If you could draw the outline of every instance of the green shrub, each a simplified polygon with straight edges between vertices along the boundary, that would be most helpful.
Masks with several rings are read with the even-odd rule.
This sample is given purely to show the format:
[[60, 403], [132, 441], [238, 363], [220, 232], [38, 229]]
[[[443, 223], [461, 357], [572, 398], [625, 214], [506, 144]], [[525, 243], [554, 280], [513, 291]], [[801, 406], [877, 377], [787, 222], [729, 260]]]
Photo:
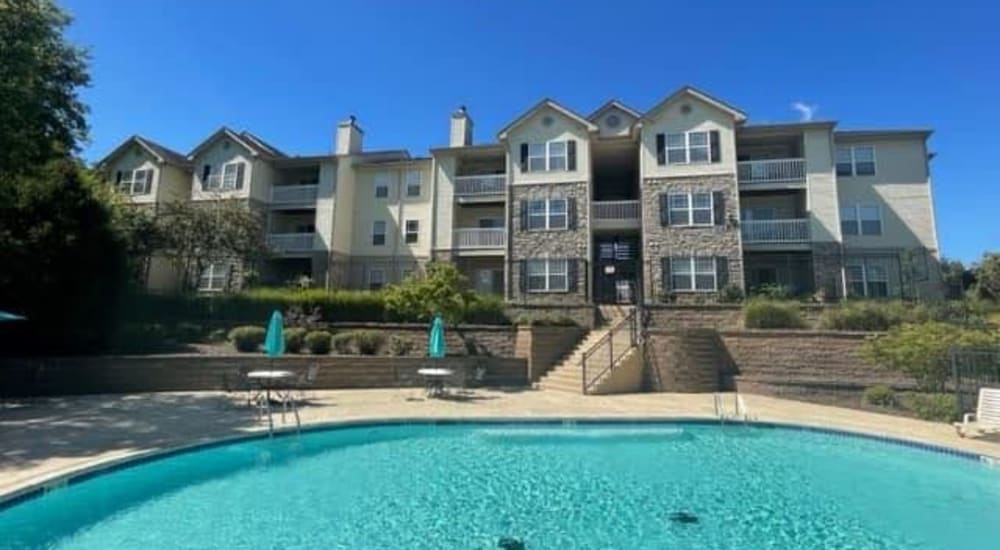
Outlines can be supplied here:
[[471, 324], [496, 325], [509, 325], [511, 322], [505, 311], [505, 305], [502, 296], [492, 295], [475, 294], [468, 302], [465, 309], [464, 322]]
[[390, 335], [388, 342], [388, 350], [390, 355], [395, 356], [407, 356], [414, 350], [415, 346], [412, 341], [396, 335]]
[[238, 352], [256, 352], [265, 340], [266, 332], [264, 328], [253, 326], [241, 326], [233, 329], [229, 332], [228, 338]]
[[523, 315], [518, 317], [514, 324], [524, 326], [579, 326], [576, 320], [571, 317], [566, 315], [548, 314], [538, 314], [534, 315]]
[[918, 324], [906, 324], [891, 328], [888, 333], [869, 338], [861, 348], [861, 355], [868, 363], [882, 366], [888, 369], [902, 372], [912, 377], [921, 389], [928, 392], [942, 392], [951, 372], [948, 352], [952, 346], [990, 347], [1000, 344], [1000, 335], [996, 331], [971, 329], [941, 322], [927, 322]]
[[742, 289], [738, 286], [730, 283], [721, 289], [718, 296], [718, 301], [722, 303], [740, 303], [744, 301], [745, 295]]
[[862, 398], [864, 403], [871, 405], [883, 407], [891, 407], [896, 405], [896, 396], [894, 390], [890, 387], [886, 385], [877, 385], [867, 388], [864, 392]]
[[766, 283], [755, 286], [751, 290], [751, 294], [756, 297], [774, 300], [786, 300], [791, 298], [792, 294], [787, 286], [776, 283]]
[[839, 307], [827, 309], [820, 318], [820, 327], [825, 329], [845, 331], [860, 331], [883, 332], [899, 322], [884, 305], [873, 302], [862, 302], [848, 303]]
[[194, 343], [203, 341], [205, 338], [205, 330], [201, 325], [185, 322], [181, 322], [174, 326], [171, 334], [176, 341], [184, 343]]
[[304, 341], [306, 346], [313, 355], [324, 355], [329, 353], [331, 348], [331, 334], [326, 331], [312, 331], [305, 334]]
[[914, 413], [918, 418], [929, 421], [950, 422], [957, 420], [961, 414], [955, 395], [946, 393], [913, 393], [905, 396], [901, 401], [903, 406]]
[[376, 355], [384, 343], [385, 339], [381, 333], [370, 330], [360, 330], [354, 332], [354, 344], [361, 355]]
[[353, 331], [346, 332], [335, 334], [332, 339], [333, 348], [336, 353], [342, 355], [350, 355], [356, 353], [354, 346], [354, 335]]
[[804, 326], [799, 310], [798, 304], [791, 302], [782, 302], [756, 298], [744, 305], [744, 323], [746, 328], [767, 329], [796, 329]]
[[305, 337], [308, 331], [304, 328], [298, 327], [293, 327], [284, 330], [285, 348], [288, 353], [299, 353], [302, 349], [305, 343]]

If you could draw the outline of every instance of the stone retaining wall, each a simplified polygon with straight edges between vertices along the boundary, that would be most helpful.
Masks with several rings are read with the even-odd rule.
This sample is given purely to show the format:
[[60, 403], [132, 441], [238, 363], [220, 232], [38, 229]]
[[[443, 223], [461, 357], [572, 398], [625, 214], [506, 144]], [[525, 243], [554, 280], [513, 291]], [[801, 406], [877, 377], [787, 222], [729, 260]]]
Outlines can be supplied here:
[[3, 396], [52, 395], [173, 391], [199, 391], [223, 389], [225, 376], [237, 373], [239, 369], [261, 370], [270, 368], [304, 372], [311, 364], [319, 365], [320, 369], [315, 388], [322, 389], [416, 387], [423, 384], [417, 369], [431, 365], [454, 369], [458, 378], [481, 367], [486, 369], [483, 384], [487, 386], [525, 386], [527, 382], [527, 360], [520, 358], [481, 357], [452, 357], [430, 360], [426, 358], [374, 356], [287, 356], [273, 360], [255, 354], [221, 356], [187, 355], [7, 359], [0, 361], [0, 390]]
[[[504, 357], [512, 357], [514, 353], [514, 345], [516, 328], [512, 326], [472, 325], [461, 325], [457, 328], [447, 327], [445, 331], [446, 344], [449, 355], [480, 355]], [[354, 330], [371, 330], [382, 334], [388, 346], [389, 337], [395, 336], [411, 343], [412, 350], [411, 355], [421, 356], [426, 354], [429, 326], [424, 324], [400, 323], [332, 323], [327, 325], [328, 329], [336, 333]]]
[[515, 356], [527, 359], [528, 378], [531, 382], [535, 382], [558, 362], [561, 358], [569, 353], [580, 341], [586, 332], [583, 328], [573, 327], [523, 327], [518, 330], [515, 349]]
[[[740, 330], [744, 328], [743, 319], [743, 305], [714, 304], [684, 305], [680, 304], [661, 304], [647, 306], [648, 316], [648, 327], [667, 330], [700, 329], [710, 329], [724, 331]], [[800, 304], [799, 311], [801, 316], [807, 327], [816, 328], [823, 313], [828, 306], [808, 304]]]

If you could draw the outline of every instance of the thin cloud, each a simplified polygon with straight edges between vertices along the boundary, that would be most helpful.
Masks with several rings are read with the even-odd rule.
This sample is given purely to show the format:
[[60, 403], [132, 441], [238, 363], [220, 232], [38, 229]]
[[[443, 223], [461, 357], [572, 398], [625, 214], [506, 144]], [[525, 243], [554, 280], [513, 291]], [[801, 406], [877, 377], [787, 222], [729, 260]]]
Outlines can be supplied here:
[[818, 105], [810, 105], [800, 101], [796, 101], [791, 104], [791, 108], [799, 112], [801, 121], [805, 122], [813, 120], [815, 114], [818, 109]]

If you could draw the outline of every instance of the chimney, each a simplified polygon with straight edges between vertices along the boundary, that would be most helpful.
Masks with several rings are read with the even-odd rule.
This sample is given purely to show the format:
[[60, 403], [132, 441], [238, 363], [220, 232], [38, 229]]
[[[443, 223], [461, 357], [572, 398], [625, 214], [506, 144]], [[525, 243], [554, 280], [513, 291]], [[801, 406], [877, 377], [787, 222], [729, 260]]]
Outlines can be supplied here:
[[451, 114], [450, 138], [449, 143], [449, 147], [455, 147], [472, 146], [473, 122], [469, 116], [464, 105]]
[[342, 121], [337, 126], [335, 149], [336, 155], [343, 155], [356, 154], [362, 152], [363, 130], [358, 126], [355, 115], [351, 115], [348, 120]]

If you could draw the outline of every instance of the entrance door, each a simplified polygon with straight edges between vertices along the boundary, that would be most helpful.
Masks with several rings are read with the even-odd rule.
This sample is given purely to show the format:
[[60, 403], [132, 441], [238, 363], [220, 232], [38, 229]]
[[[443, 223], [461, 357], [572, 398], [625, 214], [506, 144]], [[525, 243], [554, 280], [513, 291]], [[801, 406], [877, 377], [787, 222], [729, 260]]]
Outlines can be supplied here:
[[595, 241], [595, 247], [596, 259], [594, 263], [594, 299], [599, 303], [635, 303], [638, 286], [639, 260], [638, 238], [632, 237], [598, 237]]

